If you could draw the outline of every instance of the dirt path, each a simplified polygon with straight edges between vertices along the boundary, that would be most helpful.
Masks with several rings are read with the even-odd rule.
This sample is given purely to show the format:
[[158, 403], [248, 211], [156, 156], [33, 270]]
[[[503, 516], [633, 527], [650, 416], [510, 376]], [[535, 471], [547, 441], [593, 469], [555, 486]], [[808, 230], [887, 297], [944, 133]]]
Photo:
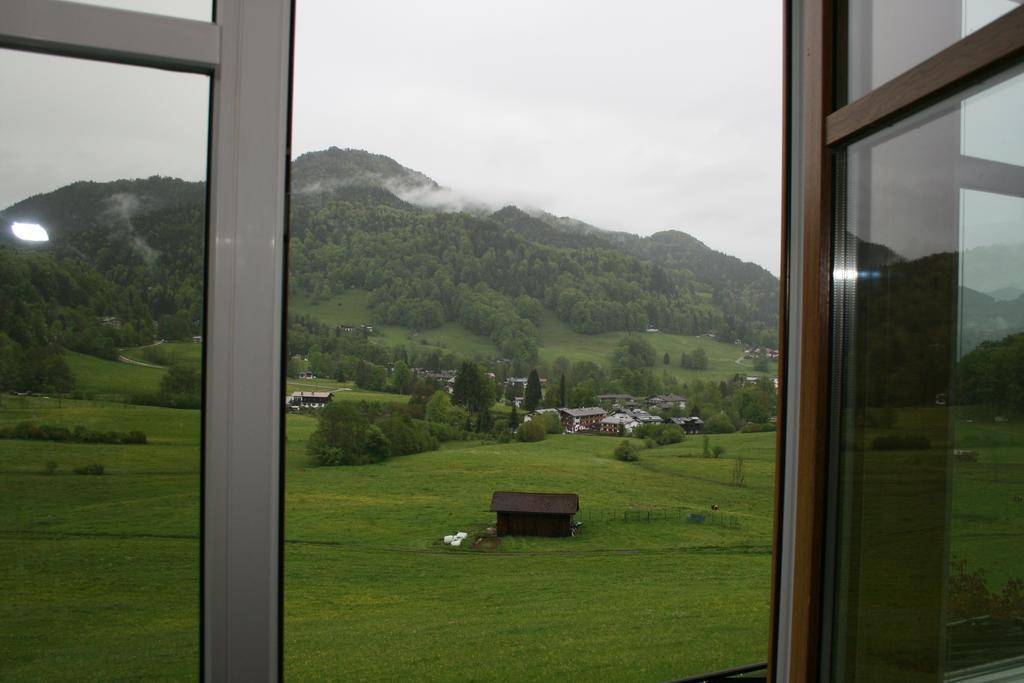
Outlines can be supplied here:
[[157, 369], [165, 369], [165, 366], [158, 365], [132, 359], [122, 355], [118, 355], [118, 361], [126, 364]]

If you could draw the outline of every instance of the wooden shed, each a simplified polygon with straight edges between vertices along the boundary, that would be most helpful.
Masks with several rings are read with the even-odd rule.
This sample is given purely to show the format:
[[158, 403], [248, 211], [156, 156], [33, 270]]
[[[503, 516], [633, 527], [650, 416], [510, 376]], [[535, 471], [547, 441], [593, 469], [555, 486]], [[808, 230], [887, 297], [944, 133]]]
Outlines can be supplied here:
[[492, 494], [491, 511], [497, 512], [497, 532], [498, 536], [513, 535], [524, 535], [554, 537], [570, 536], [572, 532], [573, 516], [579, 511], [579, 499], [577, 494], [561, 493], [535, 493], [499, 491]]

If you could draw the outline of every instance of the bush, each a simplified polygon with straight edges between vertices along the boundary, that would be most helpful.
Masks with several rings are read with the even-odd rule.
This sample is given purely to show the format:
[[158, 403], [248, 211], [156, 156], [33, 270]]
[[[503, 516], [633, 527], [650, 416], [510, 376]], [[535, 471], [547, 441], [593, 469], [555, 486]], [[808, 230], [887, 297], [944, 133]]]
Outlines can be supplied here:
[[72, 429], [66, 427], [49, 425], [37, 425], [31, 422], [20, 422], [12, 427], [0, 428], [0, 438], [34, 440], [62, 442], [125, 444], [144, 444], [148, 442], [145, 433], [138, 431], [123, 432], [109, 431], [94, 431], [78, 425]]
[[725, 454], [726, 450], [723, 446], [715, 445], [712, 450], [713, 457], [718, 458]]
[[651, 449], [655, 448], [658, 444], [655, 440], [647, 437], [644, 441], [644, 447], [647, 449]]
[[682, 442], [685, 436], [682, 428], [674, 424], [644, 424], [636, 429], [634, 435], [640, 438], [645, 438], [652, 439], [659, 445], [665, 445]]
[[[374, 428], [378, 429], [390, 444], [390, 455], [407, 455], [434, 450], [440, 446], [438, 440], [432, 436], [430, 429], [425, 422], [406, 417], [389, 417], [381, 420], [369, 428], [366, 439], [371, 439]], [[384, 458], [389, 454], [385, 453]]]
[[627, 440], [624, 440], [615, 448], [614, 455], [616, 459], [625, 462], [635, 462], [639, 460], [638, 454], [639, 447], [635, 444]]
[[734, 433], [736, 430], [732, 420], [723, 411], [707, 419], [705, 426], [705, 430], [710, 433], [717, 434]]
[[742, 457], [737, 457], [734, 463], [731, 475], [732, 479], [732, 484], [736, 486], [743, 486], [745, 482], [744, 461]]
[[73, 470], [75, 474], [84, 475], [104, 475], [105, 471], [105, 466], [101, 464], [90, 464], [83, 466], [77, 467]]
[[[538, 417], [548, 434], [561, 434], [563, 431], [562, 423], [558, 413], [545, 413]], [[534, 420], [539, 419], [535, 417]]]
[[875, 437], [871, 443], [872, 448], [876, 450], [928, 450], [931, 446], [929, 439], [923, 436], [913, 435], [887, 435]]
[[516, 431], [516, 439], [521, 442], [537, 442], [541, 441], [545, 438], [546, 430], [544, 425], [539, 420], [535, 419], [529, 422], [525, 422], [518, 427]]
[[46, 474], [51, 475], [56, 472], [58, 467], [57, 462], [53, 460], [48, 460], [43, 471]]

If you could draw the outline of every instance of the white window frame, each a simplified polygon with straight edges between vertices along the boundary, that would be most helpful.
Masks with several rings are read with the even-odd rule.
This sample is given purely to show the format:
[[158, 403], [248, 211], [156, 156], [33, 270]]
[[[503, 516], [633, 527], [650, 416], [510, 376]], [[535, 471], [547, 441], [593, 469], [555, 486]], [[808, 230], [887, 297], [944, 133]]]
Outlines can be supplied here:
[[210, 159], [206, 305], [202, 554], [202, 669], [204, 681], [277, 681], [281, 674], [281, 519], [282, 319], [285, 266], [286, 161], [288, 152], [292, 0], [216, 0], [216, 21], [205, 22], [50, 0], [0, 0], [0, 47], [210, 75], [211, 79]]

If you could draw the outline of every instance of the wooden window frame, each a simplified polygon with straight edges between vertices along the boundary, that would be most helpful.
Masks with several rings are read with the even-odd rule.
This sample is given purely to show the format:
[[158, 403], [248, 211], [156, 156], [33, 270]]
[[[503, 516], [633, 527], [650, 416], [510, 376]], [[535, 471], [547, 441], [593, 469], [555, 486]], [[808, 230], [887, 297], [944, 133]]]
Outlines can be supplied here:
[[786, 59], [784, 152], [782, 320], [784, 326], [781, 368], [797, 368], [782, 401], [779, 438], [780, 468], [776, 483], [780, 522], [776, 530], [771, 680], [808, 681], [827, 679], [830, 624], [828, 620], [828, 496], [831, 378], [833, 166], [834, 153], [851, 143], [957, 93], [1024, 60], [1024, 6], [1006, 14], [843, 107], [834, 107], [836, 91], [846, 79], [834, 68], [843, 61], [846, 44], [846, 2], [842, 0], [792, 0], [786, 3]]

